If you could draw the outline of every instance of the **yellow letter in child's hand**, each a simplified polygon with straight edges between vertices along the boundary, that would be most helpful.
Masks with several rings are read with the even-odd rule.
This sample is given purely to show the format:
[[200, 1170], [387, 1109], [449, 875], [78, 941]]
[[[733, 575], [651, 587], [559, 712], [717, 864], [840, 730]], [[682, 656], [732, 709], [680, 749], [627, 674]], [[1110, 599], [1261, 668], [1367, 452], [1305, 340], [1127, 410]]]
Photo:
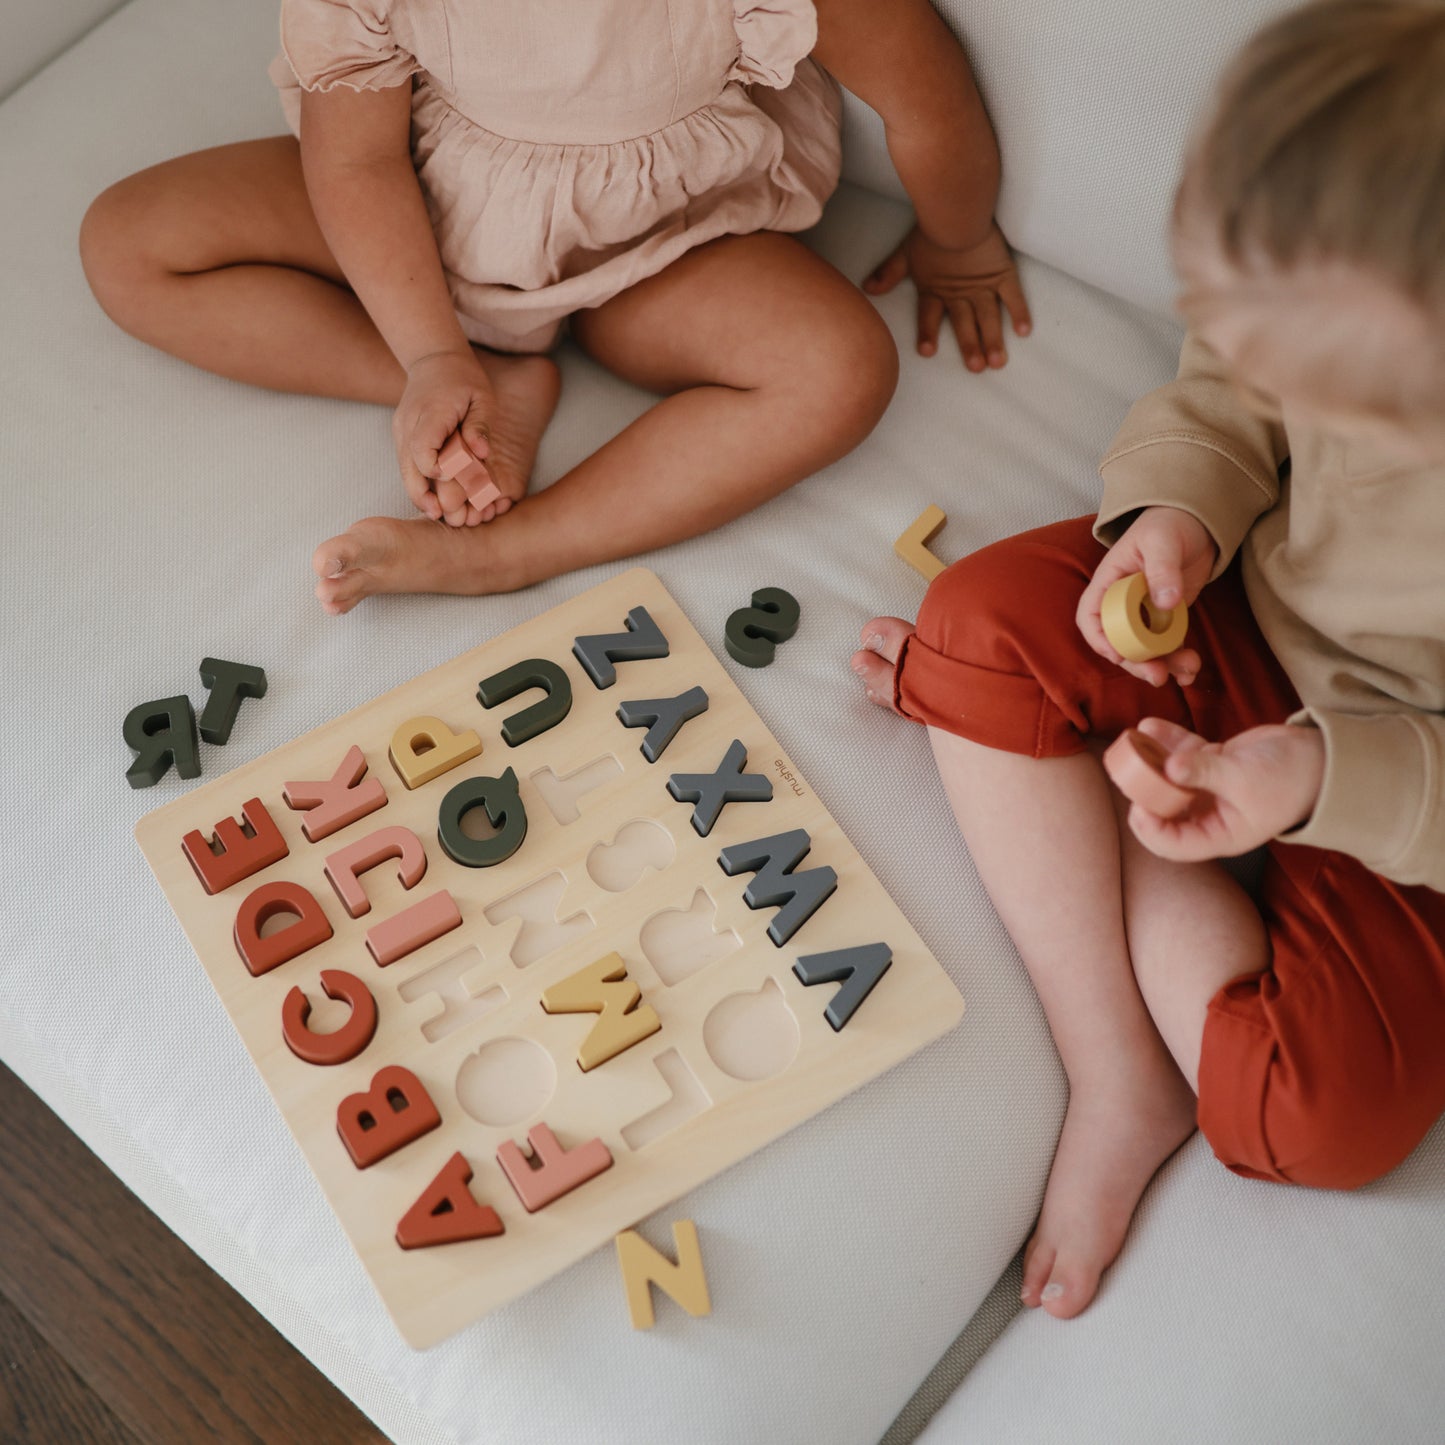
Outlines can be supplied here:
[[661, 1020], [649, 1004], [641, 1003], [640, 987], [627, 978], [625, 963], [615, 951], [541, 993], [541, 1005], [548, 1014], [591, 1012], [601, 1014], [578, 1050], [578, 1064], [585, 1073], [661, 1029]]
[[632, 1325], [636, 1329], [651, 1329], [655, 1319], [650, 1290], [650, 1285], [655, 1284], [695, 1318], [710, 1314], [710, 1301], [696, 1227], [691, 1220], [677, 1220], [672, 1227], [678, 1259], [675, 1264], [633, 1230], [621, 1232], [615, 1239], [619, 1265], [623, 1278]]

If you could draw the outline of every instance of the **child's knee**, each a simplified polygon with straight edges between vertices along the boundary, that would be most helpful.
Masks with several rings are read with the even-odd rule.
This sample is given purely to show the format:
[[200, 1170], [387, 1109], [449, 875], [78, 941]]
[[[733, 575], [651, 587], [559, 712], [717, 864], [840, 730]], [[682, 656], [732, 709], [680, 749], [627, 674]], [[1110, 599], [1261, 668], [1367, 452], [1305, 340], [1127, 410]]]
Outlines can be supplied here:
[[896, 344], [886, 326], [871, 305], [864, 303], [854, 325], [850, 328], [847, 346], [850, 403], [860, 418], [866, 420], [869, 432], [878, 423], [890, 404], [899, 380], [899, 359]]
[[779, 375], [790, 389], [805, 377], [811, 409], [829, 431], [836, 432], [847, 451], [868, 436], [887, 410], [897, 386], [899, 371], [897, 348], [885, 324], [860, 292], [855, 299], [830, 310], [825, 318], [799, 337], [800, 351], [794, 360], [785, 362]]
[[918, 616], [918, 634], [939, 651], [1007, 671], [1018, 671], [1019, 648], [1049, 642], [1051, 651], [1061, 640], [1069, 650], [1084, 647], [1074, 621], [1077, 604], [1101, 550], [1090, 534], [1088, 519], [1083, 518], [1003, 539], [965, 557], [945, 569], [931, 582]]
[[79, 236], [79, 253], [85, 276], [102, 308], [121, 325], [126, 325], [126, 315], [134, 303], [147, 270], [144, 240], [146, 232], [144, 200], [132, 176], [107, 188], [89, 206], [82, 221]]
[[1264, 1075], [1262, 1097], [1231, 1097], [1228, 1117], [1206, 1094], [1207, 1083], [1201, 1080], [1200, 1127], [1218, 1158], [1232, 1170], [1243, 1175], [1329, 1190], [1353, 1190], [1382, 1177], [1408, 1158], [1438, 1111], [1405, 1094], [1389, 1073], [1340, 1058], [1338, 1077], [1302, 1089], [1277, 1060]]

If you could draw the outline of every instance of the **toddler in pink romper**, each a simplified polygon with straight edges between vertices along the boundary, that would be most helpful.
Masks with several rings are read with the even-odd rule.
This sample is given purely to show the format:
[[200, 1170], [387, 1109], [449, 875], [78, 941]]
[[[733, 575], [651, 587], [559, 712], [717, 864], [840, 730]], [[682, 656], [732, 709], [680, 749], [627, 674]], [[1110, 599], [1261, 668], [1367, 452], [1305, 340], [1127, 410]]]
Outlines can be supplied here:
[[[870, 300], [910, 276], [917, 285], [918, 351], [933, 355], [946, 316], [970, 371], [1005, 365], [1004, 313], [1022, 335], [1030, 323], [1012, 258], [992, 215], [999, 184], [998, 146], [963, 50], [927, 0], [282, 0], [281, 53], [271, 67], [291, 133], [176, 157], [117, 183], [95, 200], [81, 229], [86, 278], [106, 311], [131, 333], [211, 371], [268, 388], [391, 405], [397, 470], [418, 517], [366, 516], [313, 551], [319, 601], [334, 614], [377, 592], [495, 593], [668, 545], [723, 525], [846, 455], [878, 424], [899, 378], [896, 344]], [[792, 235], [814, 225], [839, 178], [840, 84], [877, 110], [917, 224], [860, 289]], [[658, 401], [544, 488], [529, 490], [537, 449], [558, 400], [562, 373], [547, 355], [565, 324], [581, 351]]]
[[289, 126], [299, 135], [300, 90], [375, 89], [413, 81], [411, 149], [455, 305], [472, 342], [505, 351], [546, 351], [570, 313], [605, 301], [702, 243], [726, 234], [803, 230], [815, 224], [838, 181], [840, 104], [836, 85], [809, 57], [818, 32], [812, 0], [675, 0], [659, 7], [628, 0], [452, 0], [283, 0], [282, 46], [272, 69]]

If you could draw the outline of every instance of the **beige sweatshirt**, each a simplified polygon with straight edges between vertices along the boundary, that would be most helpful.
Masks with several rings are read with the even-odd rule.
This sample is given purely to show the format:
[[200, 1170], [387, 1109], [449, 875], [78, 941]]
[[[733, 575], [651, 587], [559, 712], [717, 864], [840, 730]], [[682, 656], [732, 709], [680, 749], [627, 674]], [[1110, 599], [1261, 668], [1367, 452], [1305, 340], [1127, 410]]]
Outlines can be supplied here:
[[1319, 728], [1326, 745], [1326, 772], [1314, 814], [1282, 840], [1348, 853], [1388, 879], [1445, 890], [1445, 467], [1402, 464], [1368, 444], [1336, 439], [1285, 414], [1283, 424], [1261, 420], [1244, 404], [1221, 358], [1192, 336], [1184, 345], [1178, 378], [1135, 404], [1099, 469], [1106, 485], [1095, 533], [1107, 545], [1117, 540], [1141, 507], [1165, 504], [1191, 513], [1219, 544], [1218, 577], [1239, 550], [1244, 586], [1261, 630], [1305, 705], [1289, 722]]

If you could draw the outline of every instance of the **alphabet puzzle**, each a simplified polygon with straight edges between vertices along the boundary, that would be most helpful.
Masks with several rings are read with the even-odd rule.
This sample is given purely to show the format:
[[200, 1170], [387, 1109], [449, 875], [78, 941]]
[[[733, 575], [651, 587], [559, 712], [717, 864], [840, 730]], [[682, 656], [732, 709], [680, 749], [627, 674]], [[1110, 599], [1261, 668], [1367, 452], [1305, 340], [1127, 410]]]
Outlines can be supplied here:
[[137, 841], [404, 1339], [423, 1349], [526, 1291], [947, 1032], [964, 1012], [957, 990], [656, 576], [635, 568], [146, 816]]

